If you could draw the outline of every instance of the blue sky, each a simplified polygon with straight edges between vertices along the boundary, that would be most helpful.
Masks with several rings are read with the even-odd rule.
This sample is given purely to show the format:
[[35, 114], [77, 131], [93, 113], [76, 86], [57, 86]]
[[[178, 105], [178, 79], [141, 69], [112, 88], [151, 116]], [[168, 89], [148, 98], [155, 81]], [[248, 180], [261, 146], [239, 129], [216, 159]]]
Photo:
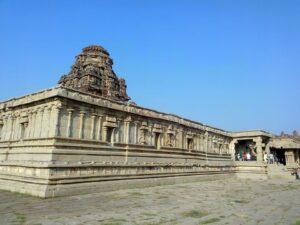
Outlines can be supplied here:
[[0, 0], [0, 80], [1, 84], [0, 95], [1, 100], [55, 86], [61, 75], [68, 72], [77, 54], [86, 46], [92, 44], [100, 44], [108, 50], [114, 60], [114, 69], [117, 74], [127, 80], [128, 93], [137, 104], [165, 112], [169, 112], [210, 125], [229, 130], [262, 129], [276, 133], [282, 130], [289, 132], [295, 129], [300, 130], [300, 1], [236, 0], [202, 0], [160, 1], [156, 0], [122, 1], [91, 1], [29, 1]]

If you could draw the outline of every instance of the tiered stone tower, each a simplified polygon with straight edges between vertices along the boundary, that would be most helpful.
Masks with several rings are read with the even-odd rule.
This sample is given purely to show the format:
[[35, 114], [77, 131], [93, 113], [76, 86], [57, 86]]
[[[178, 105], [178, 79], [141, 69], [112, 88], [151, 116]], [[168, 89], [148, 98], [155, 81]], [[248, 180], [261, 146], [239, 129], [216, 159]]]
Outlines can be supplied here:
[[131, 99], [127, 96], [125, 80], [122, 78], [118, 78], [112, 69], [113, 61], [110, 57], [109, 53], [103, 47], [95, 45], [91, 45], [83, 49], [82, 53], [79, 54], [76, 58], [75, 64], [71, 67], [71, 71], [67, 75], [63, 75], [58, 83], [65, 87], [70, 88], [79, 91], [91, 94], [108, 98], [113, 100], [126, 101]]

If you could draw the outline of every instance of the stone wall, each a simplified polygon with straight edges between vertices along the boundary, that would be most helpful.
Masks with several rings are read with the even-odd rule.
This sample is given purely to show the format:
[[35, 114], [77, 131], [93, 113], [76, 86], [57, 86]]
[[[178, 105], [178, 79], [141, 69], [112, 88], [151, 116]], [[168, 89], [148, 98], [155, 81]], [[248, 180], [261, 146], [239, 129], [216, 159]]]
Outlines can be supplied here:
[[[85, 193], [100, 190], [97, 188], [116, 189], [127, 185], [144, 184], [153, 185], [163, 180], [172, 182], [181, 177], [203, 177], [221, 175], [231, 176], [237, 171], [232, 159], [229, 144], [233, 140], [228, 132], [170, 114], [166, 114], [126, 103], [96, 97], [61, 87], [58, 87], [19, 98], [10, 100], [0, 104], [1, 137], [0, 142], [0, 188], [45, 197]], [[147, 178], [147, 182], [141, 182]]]

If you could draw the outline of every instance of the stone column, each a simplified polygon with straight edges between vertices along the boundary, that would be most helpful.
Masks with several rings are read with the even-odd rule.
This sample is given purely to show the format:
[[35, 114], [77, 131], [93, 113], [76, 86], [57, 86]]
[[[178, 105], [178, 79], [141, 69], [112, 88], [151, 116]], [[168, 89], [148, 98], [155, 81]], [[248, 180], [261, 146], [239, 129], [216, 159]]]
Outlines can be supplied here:
[[107, 126], [104, 126], [103, 129], [103, 141], [107, 142], [107, 130], [108, 130]]
[[186, 146], [186, 140], [185, 133], [182, 129], [181, 135], [182, 134], [181, 138], [182, 148], [183, 150], [187, 149]]
[[238, 142], [238, 140], [234, 139], [230, 142], [229, 147], [229, 149], [232, 159], [235, 160], [235, 146]]
[[262, 138], [260, 137], [258, 137], [254, 139], [254, 141], [256, 144], [257, 160], [257, 162], [263, 162], [263, 157], [262, 153], [263, 155], [262, 146]]
[[95, 122], [96, 114], [92, 114], [91, 117], [91, 128], [90, 139], [94, 140], [95, 138]]
[[96, 135], [96, 139], [100, 141], [102, 140], [102, 131], [101, 133], [102, 125], [102, 117], [100, 114], [98, 117], [98, 122]]
[[204, 146], [205, 150], [204, 148], [206, 155], [206, 164], [208, 164], [208, 159], [207, 152], [208, 154], [208, 149], [209, 141], [208, 143], [209, 135], [207, 131], [206, 131], [204, 135]]
[[5, 132], [6, 130], [5, 136], [5, 140], [10, 140], [12, 129], [12, 115], [8, 114], [10, 115], [7, 115], [6, 120], [6, 127]]
[[33, 137], [36, 138], [37, 138], [39, 134], [40, 120], [39, 122], [40, 116], [40, 108], [38, 107], [35, 112], [35, 122], [33, 132]]
[[46, 108], [42, 107], [41, 107], [39, 111], [40, 115], [40, 119], [38, 133], [38, 137], [42, 137], [42, 134], [44, 128], [45, 130], [44, 117], [44, 113], [45, 115], [44, 110]]
[[29, 127], [30, 131], [28, 136], [30, 137], [28, 138], [34, 138], [35, 122], [36, 116], [36, 112], [37, 111], [33, 110], [31, 112], [31, 120], [29, 122]]
[[149, 139], [149, 145], [154, 145], [154, 137], [153, 128], [153, 124], [150, 124], [149, 127], [148, 137]]
[[1, 134], [1, 140], [5, 140], [5, 138], [7, 127], [7, 118], [5, 114], [3, 117], [3, 124]]
[[16, 127], [17, 115], [15, 114], [14, 113], [11, 117], [11, 127], [10, 140], [14, 140], [15, 133], [17, 133]]
[[115, 128], [116, 134], [116, 142], [119, 143], [120, 141], [120, 121], [121, 120], [117, 119], [117, 127]]
[[51, 120], [52, 124], [50, 135], [50, 137], [55, 137], [60, 135], [59, 132], [59, 130], [60, 126], [59, 121], [61, 106], [59, 105], [53, 105], [51, 111], [52, 116]]
[[[51, 115], [51, 107], [48, 106], [44, 108], [43, 119], [43, 126], [41, 134], [41, 137], [48, 137], [49, 134], [49, 130], [51, 126], [51, 119], [50, 121]], [[30, 126], [29, 124], [29, 128], [30, 130]]]
[[134, 122], [134, 134], [133, 143], [136, 144], [137, 144], [138, 138], [138, 122]]
[[213, 152], [212, 149], [212, 138], [213, 137], [209, 136], [207, 138], [208, 143], [207, 152]]
[[124, 124], [124, 140], [126, 144], [129, 144], [130, 130], [130, 121], [126, 121], [125, 119]]
[[81, 139], [85, 138], [84, 137], [84, 117], [85, 113], [84, 111], [80, 111], [79, 116], [79, 134], [78, 138]]
[[68, 137], [72, 137], [72, 115], [74, 110], [72, 109], [67, 109], [68, 115], [67, 127], [67, 131], [66, 136]]

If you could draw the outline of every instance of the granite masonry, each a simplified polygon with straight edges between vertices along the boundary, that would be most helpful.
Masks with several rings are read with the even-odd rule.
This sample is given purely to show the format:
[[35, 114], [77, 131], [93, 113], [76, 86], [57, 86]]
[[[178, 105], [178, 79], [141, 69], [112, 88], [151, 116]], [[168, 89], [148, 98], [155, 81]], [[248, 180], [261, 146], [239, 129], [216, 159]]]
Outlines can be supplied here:
[[[125, 79], [117, 77], [112, 68], [113, 62], [108, 52], [102, 46], [88, 46], [76, 58], [75, 63], [68, 74], [62, 76], [56, 87], [0, 103], [0, 188], [42, 197], [49, 197], [106, 191], [124, 188], [182, 182], [193, 180], [220, 179], [236, 176], [240, 177], [267, 178], [268, 170], [263, 158], [265, 153], [272, 151], [284, 151], [285, 164], [291, 168], [299, 166], [299, 156], [300, 142], [290, 138], [281, 138], [264, 131], [230, 132], [176, 116], [141, 107], [132, 102], [127, 94]], [[250, 162], [240, 162], [236, 158], [238, 146], [247, 143], [256, 159]]]

